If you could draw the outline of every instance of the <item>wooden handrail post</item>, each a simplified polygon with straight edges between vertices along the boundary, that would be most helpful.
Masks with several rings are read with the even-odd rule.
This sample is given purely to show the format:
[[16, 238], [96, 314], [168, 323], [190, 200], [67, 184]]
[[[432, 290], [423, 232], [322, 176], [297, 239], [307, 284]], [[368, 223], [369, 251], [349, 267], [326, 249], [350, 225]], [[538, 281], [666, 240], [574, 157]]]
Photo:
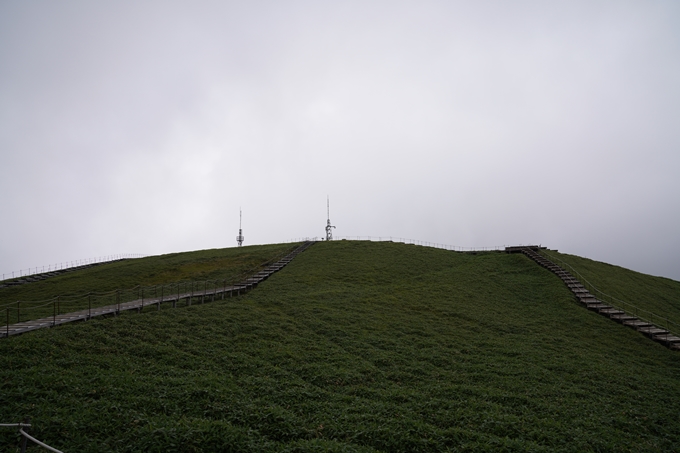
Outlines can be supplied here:
[[53, 328], [56, 324], [56, 300], [57, 299], [53, 300], [53, 322], [52, 326]]
[[92, 292], [88, 293], [88, 318], [86, 319], [90, 320], [91, 318], [91, 293]]
[[9, 334], [9, 308], [7, 308], [6, 311], [6, 338], [8, 338]]
[[20, 301], [17, 301], [17, 321], [19, 324], [20, 320]]
[[160, 306], [163, 301], [164, 289], [163, 285], [161, 285], [161, 295], [160, 300], [158, 305], [158, 309], [160, 312]]

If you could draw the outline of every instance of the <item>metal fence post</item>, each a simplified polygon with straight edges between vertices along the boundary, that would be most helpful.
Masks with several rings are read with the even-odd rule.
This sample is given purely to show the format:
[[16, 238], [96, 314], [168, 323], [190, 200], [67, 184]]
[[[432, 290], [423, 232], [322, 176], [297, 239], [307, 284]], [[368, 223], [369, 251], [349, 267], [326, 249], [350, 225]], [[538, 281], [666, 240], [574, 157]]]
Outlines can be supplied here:
[[[25, 453], [26, 451], [27, 445], [27, 441], [28, 441], [27, 437], [22, 435], [21, 448], [21, 453]], [[30, 423], [30, 417], [26, 417], [24, 420], [24, 424], [29, 425]], [[29, 431], [29, 427], [25, 427], [25, 432]], [[19, 428], [22, 429], [22, 427]]]

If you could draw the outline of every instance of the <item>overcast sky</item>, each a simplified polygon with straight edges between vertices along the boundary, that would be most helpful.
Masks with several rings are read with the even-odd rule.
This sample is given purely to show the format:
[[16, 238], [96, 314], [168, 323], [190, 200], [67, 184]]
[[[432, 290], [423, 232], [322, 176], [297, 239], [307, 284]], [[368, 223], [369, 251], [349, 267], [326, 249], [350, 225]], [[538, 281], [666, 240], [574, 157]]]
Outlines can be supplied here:
[[327, 194], [336, 236], [394, 236], [468, 247], [534, 243], [680, 281], [680, 1], [409, 1], [136, 2], [4, 1], [0, 4], [0, 272], [82, 258], [121, 253], [153, 254], [235, 246], [241, 206], [245, 244], [273, 243], [324, 234]]

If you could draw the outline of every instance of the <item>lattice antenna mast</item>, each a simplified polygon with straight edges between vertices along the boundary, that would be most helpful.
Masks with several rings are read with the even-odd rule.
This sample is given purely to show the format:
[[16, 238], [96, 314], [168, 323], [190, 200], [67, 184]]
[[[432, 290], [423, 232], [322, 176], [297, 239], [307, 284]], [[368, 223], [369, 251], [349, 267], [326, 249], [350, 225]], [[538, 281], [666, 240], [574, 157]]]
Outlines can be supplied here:
[[327, 195], [327, 224], [325, 228], [326, 232], [326, 241], [329, 241], [333, 239], [332, 236], [332, 229], [336, 227], [331, 225], [330, 216], [329, 203], [329, 199]]
[[244, 237], [242, 234], [242, 230], [241, 226], [242, 222], [242, 216], [241, 207], [239, 210], [240, 219], [239, 220], [239, 233], [237, 237], [236, 238], [238, 245], [238, 247], [241, 247], [243, 243], [244, 239]]

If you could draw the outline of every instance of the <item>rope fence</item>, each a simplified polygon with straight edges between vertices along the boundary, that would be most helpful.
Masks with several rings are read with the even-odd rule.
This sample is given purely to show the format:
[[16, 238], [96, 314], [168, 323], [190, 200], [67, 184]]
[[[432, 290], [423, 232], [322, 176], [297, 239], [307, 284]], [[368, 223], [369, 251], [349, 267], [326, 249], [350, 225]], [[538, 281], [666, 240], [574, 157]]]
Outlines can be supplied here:
[[139, 254], [117, 254], [93, 258], [70, 261], [47, 265], [42, 266], [30, 267], [26, 269], [22, 269], [15, 271], [3, 273], [0, 281], [9, 280], [17, 278], [28, 277], [45, 273], [61, 271], [80, 267], [87, 266], [126, 259], [133, 259], [146, 257], [145, 255]]
[[31, 426], [31, 424], [27, 422], [25, 423], [20, 423], [0, 424], [0, 427], [5, 427], [18, 428], [18, 433], [22, 436], [20, 449], [22, 453], [26, 452], [27, 446], [27, 441], [29, 440], [43, 448], [56, 453], [63, 453], [63, 452], [40, 441], [30, 435], [24, 428], [29, 429]]
[[[395, 242], [430, 247], [452, 251], [467, 252], [505, 251], [504, 250], [506, 246], [474, 247], [467, 247], [437, 243], [412, 239], [388, 236], [334, 236], [333, 241], [344, 240], [370, 241], [377, 242]], [[302, 238], [297, 238], [286, 241], [287, 242], [316, 241], [322, 241], [325, 239], [321, 237], [306, 237]]]
[[[54, 264], [32, 267], [15, 271], [3, 273], [0, 282], [13, 279], [33, 276], [45, 273], [60, 271], [94, 264], [98, 264], [125, 259], [133, 259], [146, 257], [146, 255], [140, 254], [119, 254], [107, 256], [63, 262]], [[336, 240], [363, 240], [379, 242], [384, 241], [398, 242], [403, 243], [431, 247], [448, 250], [466, 252], [499, 251], [504, 250], [505, 246], [482, 247], [467, 247], [443, 244], [438, 243], [405, 238], [388, 236], [345, 236], [333, 238]], [[321, 237], [306, 237], [302, 238], [297, 238], [286, 241], [286, 243], [310, 241], [321, 241], [325, 239]]]

